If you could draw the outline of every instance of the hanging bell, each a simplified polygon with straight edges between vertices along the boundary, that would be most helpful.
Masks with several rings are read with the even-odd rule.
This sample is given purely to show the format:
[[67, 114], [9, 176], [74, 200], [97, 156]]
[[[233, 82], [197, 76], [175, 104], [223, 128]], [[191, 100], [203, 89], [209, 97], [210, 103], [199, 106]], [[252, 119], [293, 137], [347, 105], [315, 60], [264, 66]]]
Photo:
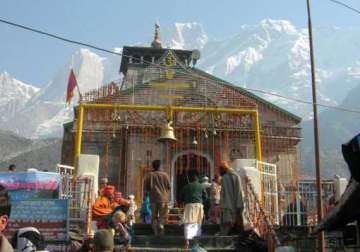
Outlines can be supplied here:
[[208, 137], [208, 133], [206, 129], [204, 131], [204, 138], [207, 139]]
[[217, 132], [215, 128], [213, 130], [213, 135], [216, 136], [217, 134]]
[[172, 122], [173, 121], [168, 121], [165, 125], [161, 130], [161, 134], [159, 139], [157, 140], [160, 142], [165, 142], [167, 141], [172, 142], [176, 142], [177, 140], [174, 133], [174, 128], [171, 126]]
[[197, 145], [198, 143], [196, 137], [194, 136], [193, 138], [192, 145]]

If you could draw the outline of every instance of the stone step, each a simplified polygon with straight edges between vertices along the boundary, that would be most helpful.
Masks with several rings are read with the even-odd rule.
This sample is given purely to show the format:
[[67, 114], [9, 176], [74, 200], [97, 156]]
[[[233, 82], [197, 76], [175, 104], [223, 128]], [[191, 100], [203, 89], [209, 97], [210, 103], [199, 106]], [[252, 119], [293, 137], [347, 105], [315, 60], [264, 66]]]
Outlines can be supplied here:
[[[166, 235], [162, 237], [151, 236], [147, 235], [136, 235], [132, 243], [132, 247], [143, 248], [177, 248], [181, 249], [184, 245], [184, 236], [175, 235], [177, 236], [170, 235]], [[206, 249], [211, 249], [215, 248], [222, 249], [234, 249], [236, 244], [238, 240], [238, 236], [222, 236], [204, 235], [196, 239], [196, 240], [200, 246]], [[191, 242], [194, 243], [194, 241]]]
[[168, 214], [168, 216], [167, 223], [170, 224], [178, 224], [180, 223], [182, 218], [182, 214]]
[[[183, 226], [175, 224], [169, 224], [165, 225], [165, 234], [168, 235], [177, 235], [182, 236], [184, 232], [183, 227]], [[147, 224], [135, 224], [134, 226], [135, 234], [138, 235], [152, 235], [153, 231], [151, 225]], [[202, 231], [203, 235], [213, 235], [217, 234], [220, 230], [218, 225], [210, 224], [206, 224], [202, 226]]]
[[[160, 252], [187, 252], [191, 251], [191, 249], [175, 248], [143, 248], [133, 247], [128, 250], [128, 251], [145, 252], [159, 251]], [[209, 252], [234, 252], [237, 250], [233, 249], [225, 249], [213, 248], [209, 248], [205, 250]]]
[[170, 224], [179, 224], [181, 221], [183, 214], [183, 208], [171, 208], [167, 216], [167, 223]]

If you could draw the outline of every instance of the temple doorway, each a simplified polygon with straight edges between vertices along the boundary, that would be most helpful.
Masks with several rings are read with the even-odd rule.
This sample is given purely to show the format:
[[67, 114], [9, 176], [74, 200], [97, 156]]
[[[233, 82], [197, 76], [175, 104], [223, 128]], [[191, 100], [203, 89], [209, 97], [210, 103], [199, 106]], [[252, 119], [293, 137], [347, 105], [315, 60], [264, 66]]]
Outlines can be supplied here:
[[172, 199], [174, 204], [177, 205], [181, 204], [181, 195], [182, 189], [189, 181], [189, 175], [192, 171], [196, 171], [200, 179], [206, 175], [211, 180], [212, 170], [212, 166], [211, 162], [207, 157], [193, 152], [188, 152], [190, 153], [185, 153], [178, 156], [175, 161], [173, 167], [173, 175], [172, 182], [173, 188]]

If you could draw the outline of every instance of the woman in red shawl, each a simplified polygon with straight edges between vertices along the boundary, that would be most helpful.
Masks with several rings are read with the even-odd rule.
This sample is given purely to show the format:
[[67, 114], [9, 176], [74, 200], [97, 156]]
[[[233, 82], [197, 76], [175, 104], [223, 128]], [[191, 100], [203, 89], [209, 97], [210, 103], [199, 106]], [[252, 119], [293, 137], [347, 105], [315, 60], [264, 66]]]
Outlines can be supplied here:
[[93, 206], [92, 207], [92, 213], [93, 219], [97, 221], [97, 225], [98, 229], [107, 228], [107, 226], [106, 217], [112, 213], [113, 209], [113, 203], [114, 193], [115, 189], [114, 186], [107, 186], [103, 189], [103, 193], [96, 200]]

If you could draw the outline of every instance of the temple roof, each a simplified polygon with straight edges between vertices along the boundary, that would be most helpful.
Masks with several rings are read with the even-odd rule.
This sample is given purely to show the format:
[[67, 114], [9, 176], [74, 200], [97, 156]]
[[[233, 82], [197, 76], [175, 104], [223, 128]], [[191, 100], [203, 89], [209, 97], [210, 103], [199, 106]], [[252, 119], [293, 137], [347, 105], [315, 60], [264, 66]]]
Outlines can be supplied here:
[[120, 72], [125, 75], [127, 71], [129, 64], [136, 64], [137, 66], [146, 67], [153, 63], [157, 62], [166, 52], [166, 51], [171, 50], [180, 60], [184, 65], [190, 64], [193, 51], [189, 50], [172, 49], [166, 48], [142, 47], [137, 47], [123, 46], [123, 54], [120, 67]]
[[217, 77], [197, 68], [193, 68], [192, 70], [208, 78], [219, 82], [223, 85], [233, 88], [237, 90], [241, 93], [258, 101], [264, 103], [269, 106], [277, 110], [286, 114], [293, 119], [299, 123], [302, 121], [302, 118], [278, 106], [273, 103], [268, 101], [253, 93], [249, 91], [244, 88], [237, 86], [229, 82]]

